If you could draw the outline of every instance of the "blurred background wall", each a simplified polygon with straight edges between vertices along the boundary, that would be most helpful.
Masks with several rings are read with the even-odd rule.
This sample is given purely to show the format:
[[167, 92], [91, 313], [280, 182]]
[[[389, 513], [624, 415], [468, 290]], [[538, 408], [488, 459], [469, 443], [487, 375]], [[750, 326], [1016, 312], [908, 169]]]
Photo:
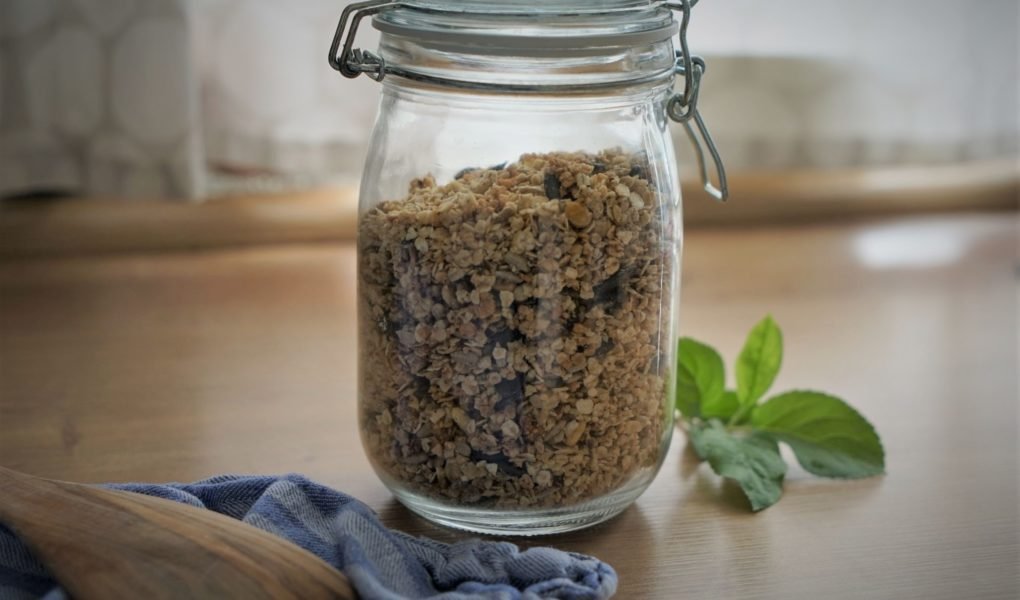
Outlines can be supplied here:
[[1020, 28], [1020, 3], [1015, 0], [979, 0], [965, 3], [948, 0], [780, 0], [772, 3], [755, 0], [707, 0], [696, 7], [697, 26], [692, 26], [691, 45], [711, 60], [705, 81], [704, 111], [732, 167], [826, 167], [948, 163], [1017, 155], [1020, 134], [1018, 88], [1020, 80], [1017, 39]]
[[193, 9], [200, 5], [181, 1], [143, 0], [3, 0], [0, 4], [0, 195], [47, 191], [139, 197], [195, 197], [203, 194], [203, 126], [197, 94], [201, 82], [198, 78]]
[[[357, 181], [375, 110], [379, 85], [364, 78], [347, 81], [327, 67], [325, 56], [343, 1], [317, 0], [1, 0], [0, 5], [0, 197], [51, 191], [100, 197], [197, 199], [239, 191], [271, 191]], [[945, 164], [1018, 156], [1019, 4], [1016, 0], [952, 1], [948, 0], [703, 0], [694, 11], [690, 46], [709, 61], [700, 103], [730, 170]], [[685, 174], [693, 175], [686, 139], [675, 128]], [[360, 44], [373, 47], [378, 36], [365, 26]]]

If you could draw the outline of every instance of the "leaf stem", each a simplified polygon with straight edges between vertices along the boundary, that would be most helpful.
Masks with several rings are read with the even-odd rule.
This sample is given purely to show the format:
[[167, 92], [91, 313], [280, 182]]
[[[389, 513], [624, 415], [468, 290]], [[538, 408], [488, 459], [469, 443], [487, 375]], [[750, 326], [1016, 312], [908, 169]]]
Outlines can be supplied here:
[[734, 413], [726, 424], [728, 428], [732, 428], [740, 423], [750, 410], [754, 408], [755, 404], [747, 404], [739, 407], [737, 411]]

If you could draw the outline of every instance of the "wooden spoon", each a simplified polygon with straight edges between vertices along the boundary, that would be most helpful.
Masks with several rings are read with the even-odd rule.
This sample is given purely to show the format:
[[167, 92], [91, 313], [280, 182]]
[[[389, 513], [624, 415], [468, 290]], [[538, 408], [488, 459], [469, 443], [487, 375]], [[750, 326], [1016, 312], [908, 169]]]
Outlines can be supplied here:
[[243, 598], [247, 599], [308, 598], [353, 599], [357, 597], [344, 575], [311, 553], [283, 539], [226, 516], [214, 512], [150, 496], [34, 477], [0, 467], [0, 521], [14, 530], [75, 600], [118, 598]]

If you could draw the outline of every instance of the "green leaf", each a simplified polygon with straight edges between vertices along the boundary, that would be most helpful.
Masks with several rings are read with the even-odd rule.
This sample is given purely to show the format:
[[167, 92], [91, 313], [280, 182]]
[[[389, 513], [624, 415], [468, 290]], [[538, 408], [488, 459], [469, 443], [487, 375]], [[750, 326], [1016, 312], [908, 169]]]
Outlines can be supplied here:
[[709, 346], [690, 338], [682, 338], [678, 344], [678, 360], [676, 406], [684, 416], [688, 418], [699, 416], [705, 403], [712, 402], [723, 394], [725, 383], [725, 368], [721, 357], [716, 350]]
[[750, 502], [752, 510], [759, 511], [777, 502], [782, 495], [782, 483], [787, 467], [779, 452], [778, 446], [774, 440], [762, 434], [754, 433], [747, 437], [736, 437], [715, 420], [706, 424], [698, 424], [690, 429], [690, 438], [696, 452], [711, 465], [712, 469], [721, 476], [735, 480], [741, 487]]
[[711, 418], [716, 418], [725, 421], [735, 414], [739, 408], [739, 402], [737, 394], [734, 390], [727, 390], [714, 399], [703, 401], [701, 409], [701, 416], [706, 419]]
[[766, 393], [771, 386], [779, 370], [782, 361], [783, 347], [781, 331], [771, 316], [767, 316], [752, 329], [738, 358], [736, 369], [737, 393], [742, 407], [752, 406]]
[[821, 392], [798, 390], [779, 395], [758, 406], [752, 418], [752, 424], [755, 429], [767, 433], [788, 444], [805, 470], [820, 476], [838, 478], [862, 478], [882, 474], [884, 470], [884, 450], [875, 429], [863, 416], [841, 399]]
[[711, 422], [699, 422], [695, 424], [691, 424], [687, 432], [689, 441], [698, 457], [703, 461], [708, 459], [709, 448], [707, 440], [712, 437], [706, 434], [707, 431], [717, 426], [717, 422]]

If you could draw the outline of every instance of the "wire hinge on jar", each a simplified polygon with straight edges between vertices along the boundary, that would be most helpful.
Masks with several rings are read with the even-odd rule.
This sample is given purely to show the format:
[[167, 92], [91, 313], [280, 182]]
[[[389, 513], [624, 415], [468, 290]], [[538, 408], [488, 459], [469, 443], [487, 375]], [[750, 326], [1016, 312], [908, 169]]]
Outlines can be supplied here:
[[[689, 50], [687, 39], [687, 32], [692, 7], [697, 4], [698, 0], [681, 0], [677, 2], [665, 3], [666, 7], [682, 13], [679, 34], [680, 49], [676, 51], [676, 72], [684, 77], [685, 86], [682, 93], [676, 93], [668, 100], [667, 109], [668, 116], [683, 125], [694, 148], [704, 190], [718, 201], [725, 201], [729, 194], [725, 168], [719, 153], [698, 108], [698, 102], [701, 78], [705, 71], [705, 61], [699, 56], [692, 55]], [[718, 188], [710, 179], [705, 153], [706, 148], [713, 162], [718, 180]]]
[[[701, 57], [692, 55], [688, 49], [687, 34], [691, 10], [700, 0], [681, 0], [662, 4], [667, 8], [682, 13], [679, 34], [680, 49], [676, 51], [675, 72], [684, 77], [685, 84], [682, 92], [671, 95], [666, 107], [668, 116], [683, 125], [694, 148], [704, 190], [718, 201], [725, 201], [729, 195], [725, 170], [721, 157], [698, 109], [698, 100], [701, 78], [705, 71], [705, 62]], [[351, 79], [363, 74], [377, 81], [381, 81], [389, 70], [383, 58], [370, 51], [353, 47], [361, 20], [389, 8], [404, 6], [403, 2], [396, 0], [367, 0], [348, 5], [343, 11], [331, 45], [328, 59], [331, 66], [346, 77]], [[705, 154], [706, 149], [713, 162], [718, 180], [718, 187], [711, 181]]]
[[[329, 64], [347, 78], [354, 78], [363, 73], [375, 81], [381, 81], [387, 72], [385, 60], [376, 54], [367, 50], [353, 48], [354, 43], [360, 22], [364, 17], [373, 15], [385, 9], [402, 6], [402, 2], [383, 0], [369, 0], [347, 5], [342, 12], [329, 52]], [[350, 20], [350, 31], [344, 35]], [[344, 48], [338, 53], [342, 39]]]

